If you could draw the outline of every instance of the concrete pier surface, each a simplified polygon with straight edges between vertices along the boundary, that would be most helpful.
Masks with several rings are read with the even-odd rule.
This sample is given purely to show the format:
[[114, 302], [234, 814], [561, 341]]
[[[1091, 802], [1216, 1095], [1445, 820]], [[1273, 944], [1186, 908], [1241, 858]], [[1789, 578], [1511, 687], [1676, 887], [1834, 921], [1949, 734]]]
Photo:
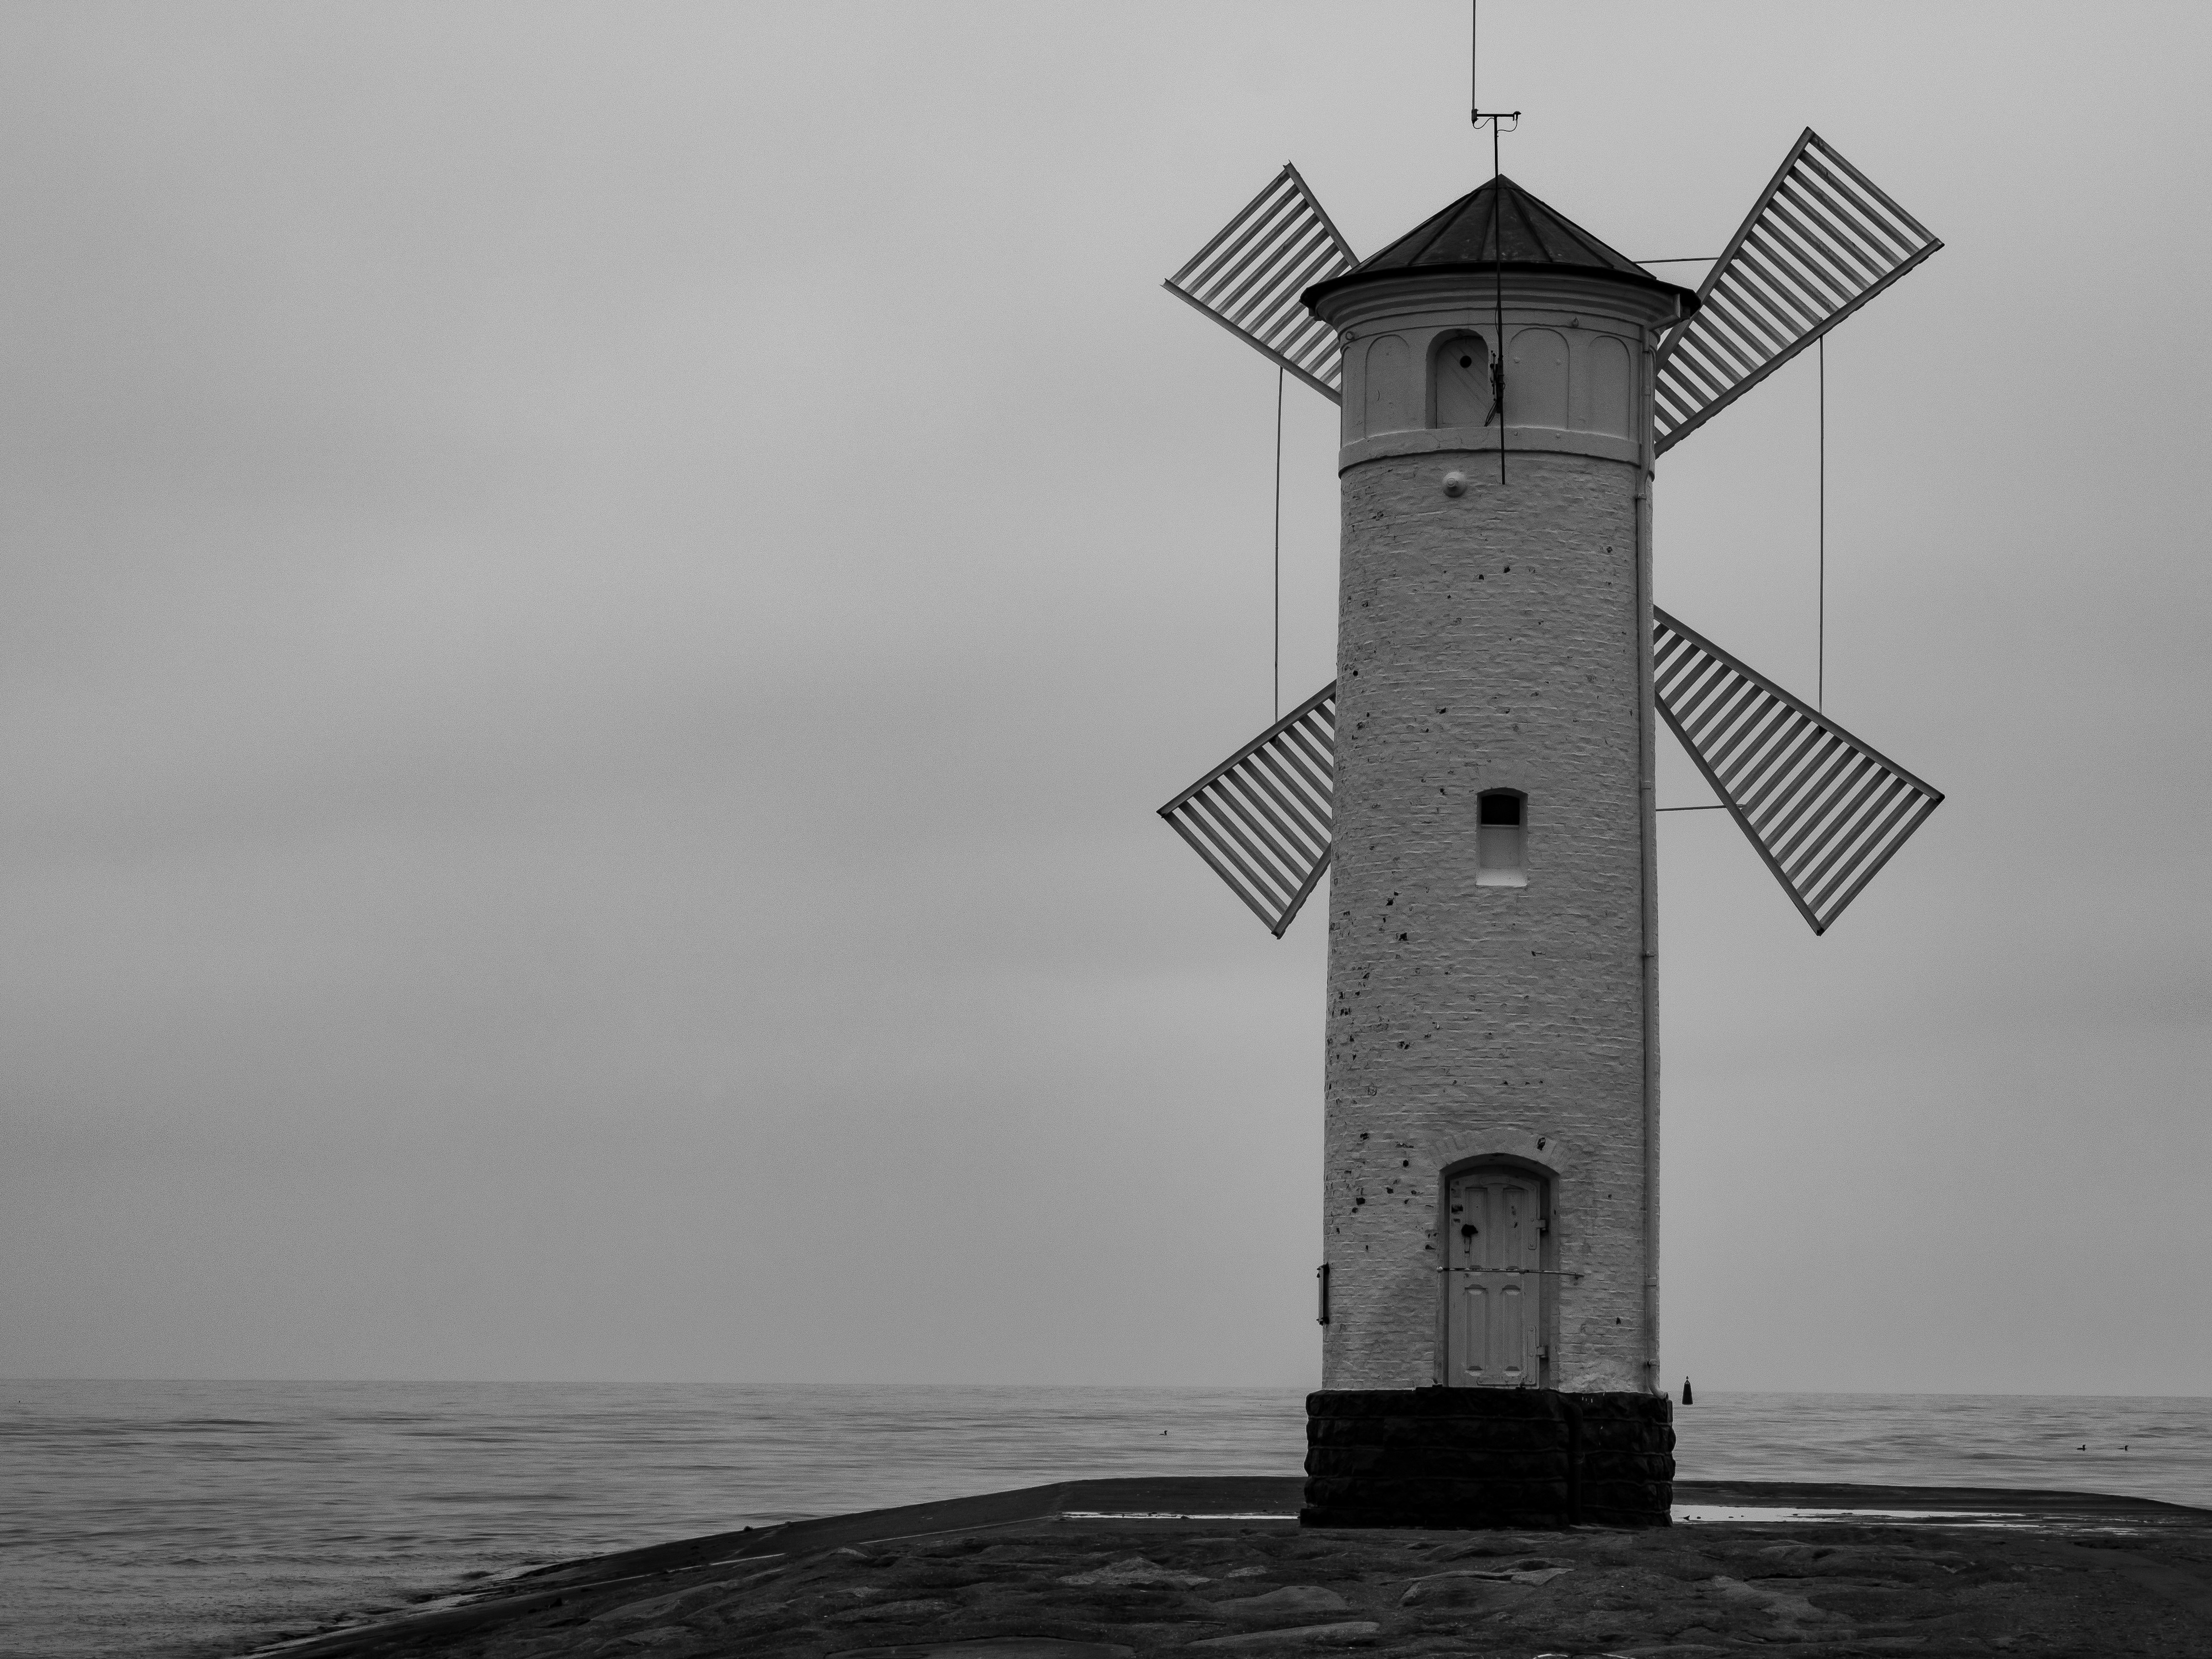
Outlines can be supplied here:
[[2212, 1511], [2137, 1499], [2066, 1492], [1775, 1482], [1677, 1482], [1674, 1526], [1529, 1532], [1300, 1528], [1295, 1522], [1304, 1482], [1294, 1477], [1089, 1480], [795, 1522], [659, 1545], [540, 1569], [404, 1620], [330, 1632], [264, 1651], [295, 1659], [435, 1654], [458, 1659], [1121, 1659], [1188, 1649], [1193, 1659], [1359, 1649], [1380, 1654], [1692, 1659], [1759, 1650], [1823, 1659], [1856, 1656], [2212, 1655]]

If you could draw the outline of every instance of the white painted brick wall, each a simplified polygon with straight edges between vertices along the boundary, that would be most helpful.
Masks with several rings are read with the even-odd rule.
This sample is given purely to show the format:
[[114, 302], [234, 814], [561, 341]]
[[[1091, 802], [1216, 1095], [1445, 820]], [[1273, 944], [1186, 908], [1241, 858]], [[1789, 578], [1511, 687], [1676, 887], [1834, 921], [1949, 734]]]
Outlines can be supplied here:
[[[1452, 1157], [1514, 1145], [1556, 1165], [1551, 1386], [1579, 1390], [1645, 1389], [1645, 1221], [1636, 466], [1590, 454], [1513, 453], [1501, 489], [1494, 453], [1429, 453], [1357, 461], [1344, 471], [1336, 810], [1329, 914], [1323, 1246], [1333, 1273], [1323, 1385], [1330, 1389], [1410, 1388], [1439, 1381], [1437, 1176]], [[1527, 886], [1475, 885], [1476, 795], [1501, 786], [1528, 793]], [[1464, 495], [1447, 496], [1441, 480], [1455, 468], [1468, 478]]]

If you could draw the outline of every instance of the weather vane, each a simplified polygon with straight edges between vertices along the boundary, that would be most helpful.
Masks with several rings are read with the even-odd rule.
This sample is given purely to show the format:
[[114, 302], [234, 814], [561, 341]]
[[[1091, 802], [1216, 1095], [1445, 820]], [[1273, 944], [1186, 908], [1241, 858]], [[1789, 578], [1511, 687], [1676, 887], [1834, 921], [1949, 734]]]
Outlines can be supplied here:
[[1479, 43], [1479, 0], [1471, 0], [1470, 47], [1470, 118], [1472, 125], [1478, 131], [1486, 124], [1492, 127], [1493, 139], [1493, 177], [1498, 170], [1498, 137], [1501, 130], [1516, 130], [1522, 111], [1486, 111], [1480, 108], [1478, 88]]

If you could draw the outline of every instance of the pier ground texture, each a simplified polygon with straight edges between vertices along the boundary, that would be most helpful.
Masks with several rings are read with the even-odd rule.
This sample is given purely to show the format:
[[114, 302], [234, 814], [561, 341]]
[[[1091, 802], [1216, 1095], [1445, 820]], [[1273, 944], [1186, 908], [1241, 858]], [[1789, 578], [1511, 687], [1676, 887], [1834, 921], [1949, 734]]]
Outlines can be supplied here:
[[749, 1530], [565, 1564], [505, 1582], [478, 1600], [392, 1623], [332, 1632], [277, 1650], [293, 1659], [436, 1654], [452, 1658], [822, 1659], [842, 1654], [886, 1659], [1109, 1659], [1188, 1650], [1193, 1657], [1358, 1650], [1377, 1655], [1704, 1656], [1757, 1650], [1835, 1659], [1860, 1655], [2212, 1655], [2212, 1510], [2076, 1494], [1759, 1483], [1677, 1483], [1679, 1505], [1906, 1511], [1837, 1518], [1711, 1520], [1651, 1529], [1518, 1532], [1299, 1529], [1297, 1480], [1188, 1478], [1086, 1481]]

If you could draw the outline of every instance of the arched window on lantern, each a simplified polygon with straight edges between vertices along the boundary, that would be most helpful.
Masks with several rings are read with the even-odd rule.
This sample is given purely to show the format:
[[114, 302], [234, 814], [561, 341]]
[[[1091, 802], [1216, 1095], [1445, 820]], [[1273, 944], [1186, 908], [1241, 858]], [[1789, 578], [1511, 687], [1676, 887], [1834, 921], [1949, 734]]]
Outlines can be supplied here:
[[1495, 412], [1489, 344], [1480, 334], [1451, 336], [1438, 343], [1431, 355], [1431, 426], [1437, 428], [1480, 428], [1492, 421]]
[[1478, 799], [1477, 852], [1477, 885], [1481, 886], [1518, 886], [1526, 884], [1527, 797], [1521, 792], [1506, 788], [1482, 792]]

